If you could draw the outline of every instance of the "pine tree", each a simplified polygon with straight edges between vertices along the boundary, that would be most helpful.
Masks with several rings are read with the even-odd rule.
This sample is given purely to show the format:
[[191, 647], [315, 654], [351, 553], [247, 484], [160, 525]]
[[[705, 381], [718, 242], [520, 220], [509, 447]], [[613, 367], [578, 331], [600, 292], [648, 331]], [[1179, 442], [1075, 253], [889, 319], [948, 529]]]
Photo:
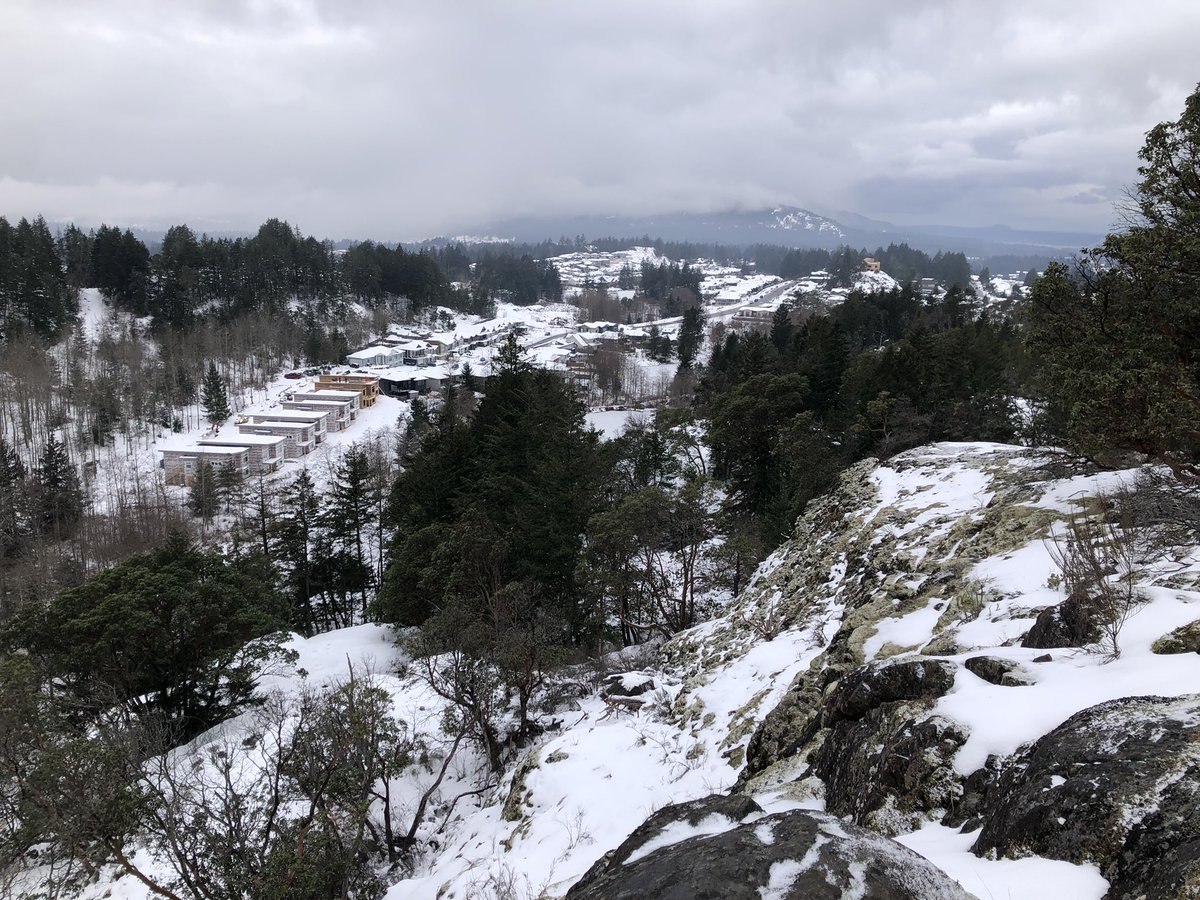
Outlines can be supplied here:
[[189, 508], [193, 515], [198, 517], [207, 523], [218, 512], [220, 504], [220, 495], [217, 474], [209, 463], [205, 461], [200, 461], [190, 487], [188, 500]]
[[216, 471], [216, 478], [219, 497], [228, 512], [233, 512], [242, 505], [245, 498], [245, 478], [242, 470], [230, 460], [219, 467]]
[[785, 351], [792, 337], [791, 309], [789, 304], [783, 303], [774, 311], [770, 333], [770, 340], [780, 354]]
[[693, 306], [684, 311], [678, 338], [677, 351], [681, 368], [690, 368], [698, 354], [703, 337], [703, 319], [699, 306]]
[[672, 355], [673, 350], [670, 338], [662, 334], [657, 324], [652, 324], [650, 328], [647, 343], [647, 353], [651, 359], [661, 362], [669, 361]]
[[314, 574], [313, 549], [319, 538], [320, 508], [315, 486], [306, 468], [302, 469], [295, 479], [285, 488], [283, 500], [274, 530], [276, 543], [275, 554], [284, 567], [292, 627], [307, 635], [315, 633], [317, 625], [311, 600], [317, 589]]
[[23, 463], [14, 450], [0, 436], [0, 564], [21, 554], [29, 537], [27, 472]]
[[206, 420], [216, 429], [232, 415], [229, 405], [224, 383], [213, 362], [210, 362], [202, 383], [201, 400]]
[[472, 368], [469, 363], [464, 363], [461, 373], [461, 381], [463, 386], [466, 391], [473, 393], [478, 389], [475, 377]]
[[1093, 457], [1115, 450], [1143, 453], [1172, 467], [1177, 473], [1200, 479], [1200, 365], [1200, 305], [1196, 301], [1196, 273], [1200, 268], [1200, 88], [1196, 88], [1178, 121], [1160, 124], [1149, 132], [1141, 153], [1140, 180], [1134, 192], [1137, 220], [1126, 230], [1113, 234], [1073, 273], [1060, 263], [1051, 263], [1032, 288], [1028, 307], [1029, 341], [1040, 362], [1040, 380], [1048, 405], [1064, 423], [1066, 441], [1073, 449]]
[[347, 589], [359, 591], [362, 595], [364, 614], [366, 607], [366, 588], [369, 581], [369, 571], [364, 550], [364, 532], [372, 518], [372, 473], [369, 459], [365, 450], [355, 445], [345, 454], [330, 488], [330, 505], [325, 516], [329, 538], [341, 553], [343, 562], [340, 581]]
[[65, 446], [53, 436], [49, 436], [34, 475], [35, 510], [36, 522], [41, 533], [60, 539], [68, 536], [80, 519], [83, 509], [83, 497], [77, 471], [68, 458]]

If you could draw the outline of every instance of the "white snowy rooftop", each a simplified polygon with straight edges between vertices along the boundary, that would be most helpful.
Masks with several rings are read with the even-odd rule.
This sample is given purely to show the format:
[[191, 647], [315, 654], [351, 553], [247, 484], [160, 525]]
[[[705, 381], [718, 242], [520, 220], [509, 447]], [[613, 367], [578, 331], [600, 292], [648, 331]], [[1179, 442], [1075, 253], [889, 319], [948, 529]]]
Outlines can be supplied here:
[[286, 437], [275, 435], [240, 434], [226, 437], [202, 437], [199, 441], [200, 445], [206, 447], [233, 446], [270, 446], [286, 441]]
[[235, 444], [225, 445], [206, 446], [197, 445], [178, 447], [161, 448], [163, 453], [180, 453], [210, 456], [236, 456], [248, 451], [249, 447], [245, 445]]
[[277, 419], [270, 419], [258, 422], [246, 422], [239, 425], [239, 429], [248, 428], [267, 428], [279, 430], [300, 431], [312, 429], [316, 423], [314, 422], [288, 421]]

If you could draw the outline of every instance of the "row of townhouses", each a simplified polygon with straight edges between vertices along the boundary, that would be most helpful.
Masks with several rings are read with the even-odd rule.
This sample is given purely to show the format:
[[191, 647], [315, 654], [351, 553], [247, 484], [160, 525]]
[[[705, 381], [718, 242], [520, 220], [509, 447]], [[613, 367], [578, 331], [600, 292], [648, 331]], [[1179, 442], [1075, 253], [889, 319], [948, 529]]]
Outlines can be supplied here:
[[231, 465], [244, 476], [269, 473], [278, 469], [285, 459], [302, 457], [324, 442], [329, 434], [343, 430], [356, 420], [362, 409], [373, 406], [380, 391], [379, 376], [363, 373], [320, 375], [312, 385], [297, 388], [268, 410], [246, 413], [238, 418], [235, 435], [209, 435], [191, 445], [162, 449], [164, 474], [168, 484], [190, 485], [203, 464], [217, 469]]

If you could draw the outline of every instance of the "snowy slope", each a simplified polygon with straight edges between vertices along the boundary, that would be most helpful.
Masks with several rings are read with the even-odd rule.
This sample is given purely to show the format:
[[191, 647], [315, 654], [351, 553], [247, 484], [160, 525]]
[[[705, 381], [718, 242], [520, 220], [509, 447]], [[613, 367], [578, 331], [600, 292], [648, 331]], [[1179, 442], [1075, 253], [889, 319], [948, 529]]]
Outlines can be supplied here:
[[[794, 674], [816, 661], [844, 620], [847, 598], [863, 586], [848, 565], [856, 552], [885, 552], [887, 560], [909, 560], [911, 575], [897, 572], [892, 582], [911, 583], [917, 596], [890, 615], [887, 602], [862, 624], [862, 661], [916, 651], [947, 631], [944, 592], [920, 587], [955, 558], [962, 564], [955, 583], [982, 582], [990, 599], [970, 620], [950, 626], [959, 647], [952, 660], [983, 651], [1029, 662], [1042, 653], [1008, 645], [1033, 622], [1029, 611], [1062, 601], [1062, 592], [1046, 586], [1054, 569], [1041, 529], [1088, 495], [1132, 481], [1133, 472], [1053, 480], [1040, 470], [1044, 459], [1019, 448], [975, 443], [922, 448], [847, 483], [839, 506], [851, 515], [837, 533], [815, 524], [767, 561], [752, 588], [723, 616], [668, 643], [646, 670], [662, 690], [652, 709], [637, 716], [613, 715], [596, 698], [588, 698], [535, 752], [536, 763], [515, 777], [507, 789], [520, 799], [520, 815], [505, 820], [502, 797], [462, 821], [447, 848], [428, 860], [426, 873], [394, 889], [390, 897], [468, 897], [502, 876], [515, 878], [531, 894], [558, 895], [604, 851], [613, 848], [651, 809], [732, 787], [750, 734], [779, 698]], [[1151, 655], [1148, 645], [1164, 632], [1200, 616], [1200, 592], [1156, 585], [1153, 570], [1145, 573], [1151, 602], [1135, 615], [1124, 635], [1122, 659], [1107, 665], [1098, 654], [1065, 652], [1037, 666], [1037, 683], [1018, 691], [994, 686], [963, 672], [938, 709], [971, 729], [955, 763], [962, 772], [977, 768], [988, 753], [1007, 753], [1056, 726], [1080, 709], [1112, 697], [1148, 693], [1180, 695], [1200, 683], [1200, 657]], [[926, 855], [979, 897], [1100, 896], [1107, 886], [1095, 868], [1047, 860], [982, 860], [967, 852], [973, 838], [931, 823], [901, 841]], [[757, 799], [769, 809], [822, 803], [786, 788], [786, 778], [761, 780]], [[965, 546], [959, 534], [977, 526], [984, 535], [1018, 533], [1017, 545]], [[1013, 521], [1033, 523], [1028, 536], [988, 504], [1020, 505]], [[1193, 552], [1183, 568], [1195, 580], [1200, 564]], [[1181, 569], [1175, 564], [1172, 584], [1180, 583]]]
[[[1092, 496], [1131, 484], [1138, 472], [1062, 474], [1061, 462], [1024, 448], [978, 443], [936, 445], [910, 451], [879, 467], [869, 460], [849, 470], [835, 493], [813, 504], [795, 534], [762, 565], [752, 585], [718, 617], [655, 649], [628, 651], [606, 660], [609, 671], [630, 671], [655, 682], [640, 713], [618, 711], [606, 705], [585, 673], [575, 673], [582, 697], [549, 713], [545, 736], [512, 765], [499, 785], [459, 804], [419, 858], [413, 874], [390, 889], [390, 899], [561, 896], [599, 857], [616, 846], [653, 811], [665, 805], [739, 787], [769, 811], [823, 807], [822, 793], [799, 781], [796, 762], [785, 758], [746, 782], [743, 774], [751, 735], [784, 697], [795, 677], [824, 665], [836, 634], [857, 664], [884, 659], [962, 659], [983, 653], [1020, 662], [1033, 673], [1032, 683], [1019, 689], [995, 686], [961, 669], [935, 709], [969, 732], [952, 764], [962, 774], [978, 768], [989, 754], [1008, 754], [1090, 705], [1115, 697], [1146, 694], [1181, 695], [1200, 685], [1200, 655], [1157, 656], [1149, 644], [1177, 626], [1200, 618], [1200, 552], [1193, 546], [1173, 546], [1144, 564], [1137, 577], [1149, 600], [1128, 622], [1116, 662], [1086, 651], [1053, 651], [1048, 662], [1033, 662], [1044, 653], [1013, 645], [1040, 609], [1063, 601], [1047, 539]], [[899, 838], [981, 898], [1099, 898], [1108, 886], [1096, 868], [1043, 859], [987, 860], [968, 852], [974, 837], [927, 820]], [[303, 642], [304, 665], [316, 678], [344, 670], [348, 646], [393, 661], [382, 633], [366, 628]], [[388, 679], [399, 709], [430, 718], [433, 707], [421, 680], [410, 672]], [[442, 791], [442, 801], [483, 784], [478, 758], [464, 760]], [[112, 896], [143, 896], [139, 887], [122, 878]]]

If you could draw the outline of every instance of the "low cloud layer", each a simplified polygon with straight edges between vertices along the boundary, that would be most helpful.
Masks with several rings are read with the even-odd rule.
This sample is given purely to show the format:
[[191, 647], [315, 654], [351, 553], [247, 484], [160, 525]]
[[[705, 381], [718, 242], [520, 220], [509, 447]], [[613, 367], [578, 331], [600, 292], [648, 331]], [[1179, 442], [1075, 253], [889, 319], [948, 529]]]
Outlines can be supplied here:
[[0, 112], [0, 214], [157, 227], [184, 220], [207, 230], [247, 230], [276, 215], [320, 236], [408, 240], [522, 214], [642, 214], [788, 203], [827, 210], [846, 209], [906, 224], [931, 223], [1104, 230], [1117, 221], [1115, 206], [1136, 177], [1137, 151], [1147, 128], [1178, 115], [1200, 72], [1193, 63], [1200, 5], [1193, 2], [962, 2], [821, 4], [734, 0], [398, 3], [381, 0], [208, 0], [8, 0], [0, 12]]

